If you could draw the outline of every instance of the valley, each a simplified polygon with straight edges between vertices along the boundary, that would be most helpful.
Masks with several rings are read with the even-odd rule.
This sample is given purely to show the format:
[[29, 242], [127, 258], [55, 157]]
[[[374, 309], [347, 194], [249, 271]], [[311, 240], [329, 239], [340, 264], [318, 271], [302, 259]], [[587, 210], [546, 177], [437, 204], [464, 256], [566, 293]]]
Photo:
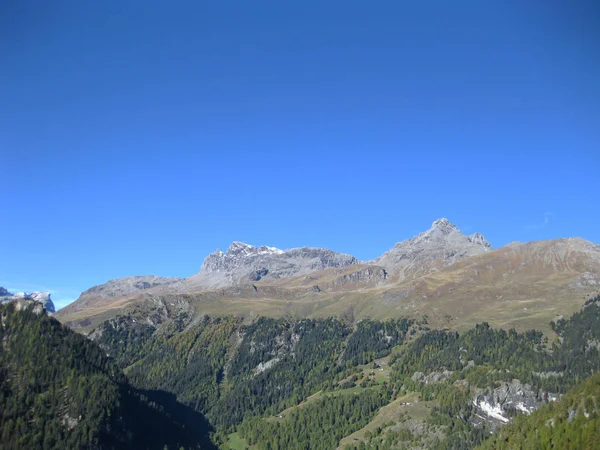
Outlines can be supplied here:
[[[60, 328], [68, 339], [77, 335], [110, 366], [133, 400], [108, 400], [117, 404], [140, 401], [164, 415], [165, 426], [173, 426], [171, 438], [185, 448], [359, 450], [469, 449], [501, 440], [518, 442], [510, 425], [552, 410], [586, 379], [600, 371], [600, 299], [599, 293], [600, 246], [576, 238], [511, 244], [496, 250], [478, 233], [467, 236], [446, 219], [439, 219], [426, 231], [395, 246], [379, 258], [365, 262], [325, 249], [277, 249], [234, 242], [227, 252], [218, 251], [207, 257], [199, 273], [188, 278], [126, 277], [86, 290], [76, 302], [54, 313], [48, 295], [2, 295], [8, 314], [28, 315], [33, 331], [38, 320]], [[41, 399], [69, 389], [70, 382], [60, 378], [34, 395]], [[118, 439], [106, 447], [100, 425], [95, 425], [91, 447], [118, 448], [127, 442]], [[10, 372], [12, 350], [3, 352], [1, 369]], [[585, 419], [593, 420], [594, 406], [587, 405]], [[35, 439], [26, 426], [20, 432], [24, 439]], [[12, 431], [13, 424], [3, 419], [3, 427]], [[121, 419], [136, 426], [136, 418]], [[58, 342], [68, 356], [69, 346]], [[582, 428], [590, 425], [579, 418]]]

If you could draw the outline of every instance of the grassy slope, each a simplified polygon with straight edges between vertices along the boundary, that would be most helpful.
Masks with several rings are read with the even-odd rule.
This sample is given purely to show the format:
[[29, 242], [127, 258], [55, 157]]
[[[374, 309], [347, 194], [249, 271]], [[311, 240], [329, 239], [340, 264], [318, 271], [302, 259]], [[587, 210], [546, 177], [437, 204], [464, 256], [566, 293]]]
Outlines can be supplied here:
[[[556, 269], [550, 264], [521, 268], [528, 260], [525, 255], [515, 259], [496, 254], [468, 259], [427, 276], [397, 285], [387, 285], [347, 291], [317, 292], [306, 286], [298, 285], [298, 280], [290, 279], [288, 284], [270, 286], [256, 282], [256, 290], [250, 286], [221, 291], [160, 295], [167, 301], [186, 298], [199, 313], [212, 315], [233, 314], [249, 317], [260, 315], [275, 317], [286, 315], [301, 317], [316, 317], [339, 316], [352, 309], [356, 318], [370, 317], [376, 319], [395, 317], [420, 317], [426, 313], [432, 326], [464, 330], [484, 320], [496, 327], [509, 328], [513, 327], [520, 331], [532, 328], [547, 330], [549, 321], [558, 315], [567, 316], [578, 310], [585, 299], [598, 292], [598, 287], [576, 286], [578, 276], [586, 270], [586, 264], [574, 267], [566, 266]], [[55, 314], [58, 319], [84, 332], [133, 305], [143, 302], [148, 296], [137, 296], [100, 303], [89, 309], [70, 308]]]
[[346, 444], [355, 444], [365, 439], [365, 433], [368, 431], [372, 432], [378, 427], [384, 428], [384, 424], [392, 422], [397, 423], [403, 418], [409, 420], [424, 421], [430, 414], [431, 407], [434, 402], [423, 402], [419, 401], [419, 394], [415, 393], [411, 393], [404, 396], [393, 401], [381, 409], [371, 422], [361, 429], [342, 439], [339, 444], [339, 449], [343, 449]]

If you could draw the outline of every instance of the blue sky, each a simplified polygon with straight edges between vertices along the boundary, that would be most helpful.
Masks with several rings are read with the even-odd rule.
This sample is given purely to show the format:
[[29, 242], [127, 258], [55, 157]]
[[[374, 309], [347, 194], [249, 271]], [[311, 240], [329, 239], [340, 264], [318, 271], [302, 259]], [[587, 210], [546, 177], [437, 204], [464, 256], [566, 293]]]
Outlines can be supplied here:
[[447, 217], [467, 233], [481, 231], [496, 248], [512, 241], [578, 236], [600, 243], [600, 51], [600, 7], [594, 1], [285, 2], [7, 1], [0, 16], [0, 49], [4, 63], [0, 75], [0, 166], [2, 170], [0, 238], [0, 286], [23, 290], [50, 290], [61, 307], [90, 286], [127, 275], [189, 276], [198, 270], [205, 255], [236, 240], [285, 248], [307, 245], [329, 247], [367, 260], [425, 229], [438, 217]]

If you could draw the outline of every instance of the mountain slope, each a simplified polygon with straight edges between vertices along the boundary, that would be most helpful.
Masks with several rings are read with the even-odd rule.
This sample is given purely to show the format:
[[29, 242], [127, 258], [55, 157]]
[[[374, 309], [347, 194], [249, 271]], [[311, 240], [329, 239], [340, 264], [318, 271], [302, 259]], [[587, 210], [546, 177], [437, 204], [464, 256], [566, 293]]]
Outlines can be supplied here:
[[92, 316], [97, 313], [102, 313], [105, 309], [107, 305], [118, 305], [122, 306], [127, 303], [126, 299], [150, 290], [159, 291], [163, 288], [173, 287], [175, 283], [181, 280], [180, 278], [170, 278], [154, 276], [132, 276], [111, 280], [104, 284], [91, 287], [82, 293], [76, 301], [61, 309], [58, 317], [76, 314], [81, 311]]
[[[131, 387], [118, 367], [105, 356], [98, 346], [84, 337], [75, 333], [41, 311], [34, 302], [19, 301], [0, 306], [0, 397], [0, 448], [92, 449], [163, 449], [165, 445], [175, 448], [198, 448], [201, 441], [207, 442], [207, 428], [199, 414], [189, 410], [189, 417], [194, 419], [196, 430], [174, 422], [173, 417], [178, 414], [182, 417], [181, 409], [170, 394], [150, 391], [142, 392]], [[212, 448], [209, 443], [202, 448]]]
[[369, 316], [375, 318], [427, 315], [434, 326], [465, 328], [485, 319], [493, 325], [524, 330], [532, 327], [548, 329], [547, 323], [555, 316], [572, 314], [581, 306], [581, 301], [600, 290], [600, 246], [577, 238], [510, 244], [495, 251], [479, 233], [467, 237], [446, 219], [439, 219], [426, 231], [411, 239], [399, 243], [379, 258], [367, 263], [360, 263], [353, 257], [321, 249], [306, 248], [286, 250], [235, 243], [225, 252], [218, 251], [207, 257], [199, 273], [188, 278], [168, 282], [146, 289], [110, 290], [112, 295], [95, 295], [108, 289], [108, 284], [88, 290], [74, 303], [55, 314], [59, 319], [78, 329], [89, 330], [102, 321], [135, 305], [145, 305], [151, 309], [159, 304], [168, 309], [170, 304], [186, 303], [190, 309], [202, 314], [221, 314], [225, 311], [244, 316], [265, 315], [275, 317], [289, 314], [301, 317], [340, 316], [351, 311], [358, 318]]

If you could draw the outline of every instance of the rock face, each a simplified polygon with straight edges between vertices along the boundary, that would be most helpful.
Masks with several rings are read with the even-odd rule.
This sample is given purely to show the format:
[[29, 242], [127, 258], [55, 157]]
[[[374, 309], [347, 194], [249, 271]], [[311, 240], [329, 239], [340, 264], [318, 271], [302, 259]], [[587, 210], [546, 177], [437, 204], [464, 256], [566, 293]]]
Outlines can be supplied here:
[[385, 267], [391, 272], [399, 276], [401, 280], [412, 277], [422, 276], [450, 265], [462, 259], [484, 253], [493, 250], [491, 245], [479, 232], [469, 236], [463, 234], [457, 227], [444, 217], [433, 222], [430, 229], [408, 240], [397, 243], [393, 248], [371, 263]]
[[55, 307], [50, 297], [51, 297], [50, 292], [34, 292], [30, 294], [23, 292], [13, 294], [4, 288], [0, 286], [0, 303], [12, 302], [15, 301], [20, 305], [33, 302], [40, 305], [47, 313], [55, 313]]
[[261, 280], [270, 280], [303, 275], [316, 271], [332, 268], [340, 268], [359, 263], [357, 259], [350, 255], [335, 252], [327, 249], [306, 247], [284, 250], [266, 246], [257, 247], [239, 242], [233, 242], [226, 252], [219, 250], [207, 257], [202, 265], [199, 273], [186, 280], [185, 284], [190, 287], [207, 289], [224, 287]]
[[526, 384], [522, 384], [518, 379], [511, 382], [504, 382], [497, 388], [485, 394], [478, 395], [473, 401], [473, 405], [476, 411], [476, 417], [497, 426], [509, 422], [514, 414], [518, 412], [528, 414], [532, 413], [545, 402], [558, 400], [558, 395], [541, 391], [537, 393], [532, 390], [530, 385]]

